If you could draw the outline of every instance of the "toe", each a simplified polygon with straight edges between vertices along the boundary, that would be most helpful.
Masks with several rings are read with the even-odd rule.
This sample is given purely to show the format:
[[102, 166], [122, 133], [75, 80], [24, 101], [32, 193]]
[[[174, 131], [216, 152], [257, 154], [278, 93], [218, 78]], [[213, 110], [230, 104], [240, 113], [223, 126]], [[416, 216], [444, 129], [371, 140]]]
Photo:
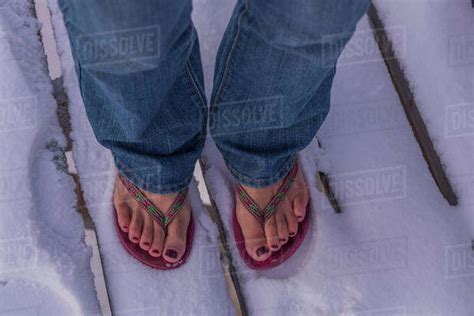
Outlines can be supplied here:
[[306, 214], [306, 211], [307, 205], [309, 201], [309, 195], [305, 192], [298, 194], [295, 198], [293, 202], [293, 210], [298, 222], [299, 222], [303, 221]]
[[161, 256], [162, 252], [165, 234], [162, 228], [157, 222], [153, 221], [153, 228], [154, 226], [153, 233], [153, 241], [151, 246], [149, 250], [149, 254], [154, 257], [158, 257]]
[[269, 218], [265, 224], [265, 235], [267, 242], [268, 245], [272, 251], [277, 251], [280, 247], [278, 232], [276, 224], [275, 216], [273, 216]]
[[[189, 216], [187, 219], [181, 216], [175, 218], [169, 225], [167, 230], [167, 234], [165, 239], [163, 251], [163, 255], [166, 260], [173, 263], [181, 259], [186, 249], [187, 230], [189, 222]], [[183, 214], [181, 212], [178, 216]]]
[[239, 203], [237, 207], [237, 216], [238, 222], [243, 234], [245, 242], [245, 248], [248, 254], [253, 260], [258, 261], [264, 261], [268, 259], [271, 254], [270, 249], [267, 244], [265, 237], [265, 233], [262, 226], [259, 221], [245, 209], [243, 205]]
[[140, 246], [143, 250], [147, 251], [149, 250], [153, 240], [153, 220], [151, 216], [145, 213], [144, 218], [143, 228], [140, 241]]
[[129, 239], [134, 243], [138, 243], [141, 237], [142, 228], [143, 224], [143, 217], [139, 209], [137, 208], [132, 210], [132, 216], [129, 229]]
[[119, 204], [115, 204], [115, 206], [117, 214], [117, 218], [120, 229], [124, 232], [128, 232], [130, 224], [130, 210], [129, 206], [125, 203], [117, 203]]
[[128, 232], [130, 224], [131, 217], [130, 214], [130, 208], [129, 204], [120, 197], [118, 191], [116, 190], [114, 194], [114, 203], [115, 209], [117, 213], [117, 219], [119, 226], [123, 232]]
[[285, 212], [285, 217], [287, 225], [288, 234], [290, 238], [295, 236], [297, 234], [298, 228], [298, 221], [294, 213], [292, 212], [287, 212], [286, 214]]
[[281, 245], [285, 244], [288, 240], [288, 229], [285, 216], [282, 212], [277, 212], [277, 214], [275, 214], [275, 220], [277, 228], [278, 236], [280, 244]]

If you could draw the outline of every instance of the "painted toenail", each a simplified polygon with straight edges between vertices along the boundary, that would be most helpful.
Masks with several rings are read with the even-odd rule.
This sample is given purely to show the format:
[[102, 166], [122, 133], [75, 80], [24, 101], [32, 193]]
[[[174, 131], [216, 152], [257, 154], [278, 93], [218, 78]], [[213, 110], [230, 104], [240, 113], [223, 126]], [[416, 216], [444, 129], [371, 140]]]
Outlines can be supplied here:
[[287, 240], [284, 238], [279, 239], [280, 242], [284, 242]]
[[123, 229], [128, 229], [128, 226], [125, 225], [124, 227], [123, 225]]
[[293, 237], [296, 233], [294, 232], [290, 232], [289, 235]]
[[159, 254], [159, 251], [157, 249], [153, 249], [152, 252], [156, 254]]
[[138, 241], [138, 238], [136, 237], [132, 237], [132, 240], [137, 241]]
[[272, 245], [271, 247], [274, 249], [278, 248], [278, 245]]
[[144, 242], [143, 244], [144, 246], [148, 246], [151, 245], [147, 242]]
[[259, 248], [258, 248], [256, 252], [257, 256], [259, 256], [259, 257], [264, 254], [267, 253], [269, 252], [267, 251], [269, 251], [267, 247], [263, 246]]
[[166, 251], [166, 256], [170, 257], [171, 258], [176, 259], [178, 255], [178, 253], [174, 250], [170, 249]]

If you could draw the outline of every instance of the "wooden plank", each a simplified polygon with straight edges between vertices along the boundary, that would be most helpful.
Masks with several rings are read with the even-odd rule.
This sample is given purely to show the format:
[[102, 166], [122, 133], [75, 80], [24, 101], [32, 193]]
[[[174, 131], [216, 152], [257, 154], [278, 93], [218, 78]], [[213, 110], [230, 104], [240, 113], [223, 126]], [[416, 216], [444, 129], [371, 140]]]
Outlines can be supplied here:
[[321, 187], [320, 191], [322, 191], [326, 196], [330, 204], [336, 213], [342, 213], [342, 210], [338, 202], [331, 185], [329, 176], [326, 173], [319, 171], [316, 176], [319, 183], [320, 183]]
[[369, 18], [375, 37], [396, 90], [398, 94], [408, 120], [428, 166], [433, 178], [441, 193], [445, 197], [449, 204], [453, 206], [457, 205], [457, 198], [443, 167], [440, 159], [434, 148], [433, 143], [426, 127], [426, 125], [417, 107], [416, 101], [407, 79], [394, 51], [393, 46], [385, 30], [384, 25], [379, 16], [375, 6], [371, 4], [368, 13]]
[[236, 307], [238, 315], [244, 316], [248, 316], [248, 311], [245, 298], [241, 286], [238, 276], [238, 272], [233, 260], [230, 249], [226, 230], [218, 209], [209, 189], [208, 188], [205, 176], [206, 164], [202, 157], [199, 161], [202, 174], [202, 178], [204, 179], [205, 189], [209, 198], [211, 205], [207, 207], [208, 212], [218, 229], [221, 259], [225, 274], [224, 276], [228, 287], [229, 293], [233, 302]]
[[[332, 185], [331, 184], [331, 180], [328, 174], [322, 171], [317, 171], [316, 176], [316, 181], [318, 185], [318, 190], [324, 193], [330, 204], [335, 212], [339, 214], [343, 212], [338, 201]], [[316, 142], [319, 148], [322, 149], [322, 146], [320, 141], [318, 137], [316, 137]]]

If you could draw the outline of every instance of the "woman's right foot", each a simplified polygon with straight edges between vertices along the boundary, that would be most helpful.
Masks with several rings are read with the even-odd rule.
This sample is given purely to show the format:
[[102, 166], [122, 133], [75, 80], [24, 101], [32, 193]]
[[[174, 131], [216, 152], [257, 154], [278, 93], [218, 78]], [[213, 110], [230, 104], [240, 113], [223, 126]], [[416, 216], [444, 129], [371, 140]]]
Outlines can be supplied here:
[[[148, 252], [151, 256], [156, 257], [162, 256], [166, 261], [173, 263], [179, 261], [185, 252], [186, 246], [187, 231], [191, 216], [191, 210], [189, 201], [187, 197], [184, 202], [181, 210], [167, 227], [166, 235], [161, 225], [156, 222], [138, 203], [130, 194], [117, 176], [115, 187], [114, 196], [114, 203], [117, 214], [120, 229], [128, 234], [130, 241], [139, 245], [143, 250]], [[167, 194], [157, 194], [141, 190], [150, 201], [157, 207], [164, 212], [166, 212], [179, 193]]]
[[[248, 254], [256, 261], [262, 262], [268, 259], [272, 253], [278, 251], [291, 238], [297, 234], [298, 230], [298, 223], [303, 221], [306, 215], [306, 208], [309, 201], [309, 195], [306, 183], [301, 168], [299, 168], [294, 182], [286, 198], [280, 205], [273, 216], [265, 223], [264, 227], [249, 211], [237, 195], [236, 200], [236, 212], [237, 220], [241, 228], [245, 241], [245, 247]], [[257, 204], [262, 211], [272, 198], [278, 191], [283, 182], [283, 179], [278, 182], [265, 188], [255, 188], [242, 185], [245, 190]]]

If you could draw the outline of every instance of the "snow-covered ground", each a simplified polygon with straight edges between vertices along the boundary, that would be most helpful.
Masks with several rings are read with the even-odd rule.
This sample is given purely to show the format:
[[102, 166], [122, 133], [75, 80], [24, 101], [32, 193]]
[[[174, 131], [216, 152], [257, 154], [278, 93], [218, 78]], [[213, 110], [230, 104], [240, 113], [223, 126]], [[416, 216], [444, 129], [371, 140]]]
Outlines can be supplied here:
[[460, 207], [452, 210], [459, 217], [463, 217], [465, 221], [471, 225], [471, 236], [474, 240], [474, 67], [474, 11], [469, 0], [420, 0], [416, 1], [404, 0], [399, 1], [375, 0], [374, 3], [387, 28], [390, 37], [397, 43], [394, 47], [412, 87], [420, 111], [427, 125], [430, 134], [460, 201]]
[[[281, 268], [266, 272], [253, 272], [240, 265], [241, 277], [249, 308], [254, 314], [275, 315], [289, 314], [306, 315], [310, 314], [325, 315], [347, 314], [378, 315], [470, 315], [474, 309], [474, 303], [471, 298], [474, 288], [474, 271], [470, 246], [471, 233], [467, 206], [451, 208], [440, 195], [433, 181], [406, 119], [366, 19], [364, 19], [339, 61], [337, 74], [334, 85], [331, 112], [319, 135], [325, 152], [320, 152], [314, 143], [300, 155], [314, 204], [314, 223], [312, 232], [297, 255]], [[205, 5], [196, 7], [196, 22], [200, 35], [208, 88], [211, 81], [215, 50], [231, 9], [233, 1], [210, 0], [197, 2]], [[230, 222], [234, 201], [232, 181], [214, 144], [209, 140], [204, 155], [208, 165], [207, 178], [213, 195], [230, 233]], [[320, 164], [330, 171], [336, 192], [344, 210], [342, 215], [335, 214], [322, 194], [315, 189], [315, 173]], [[231, 245], [235, 262], [240, 263], [235, 246]], [[393, 1], [391, 12], [403, 9]], [[416, 51], [406, 53], [422, 58]], [[425, 67], [437, 67], [435, 61]], [[432, 88], [427, 84], [425, 92], [429, 93]], [[213, 16], [217, 18], [207, 20], [204, 16]]]
[[84, 242], [84, 228], [81, 216], [75, 209], [74, 185], [71, 178], [65, 173], [66, 167], [62, 149], [66, 144], [56, 116], [56, 104], [52, 94], [52, 88], [48, 75], [44, 53], [38, 34], [39, 26], [34, 18], [31, 4], [23, 0], [0, 1], [0, 135], [2, 139], [0, 143], [0, 315], [66, 315], [99, 314], [99, 308], [89, 263], [91, 252]]

